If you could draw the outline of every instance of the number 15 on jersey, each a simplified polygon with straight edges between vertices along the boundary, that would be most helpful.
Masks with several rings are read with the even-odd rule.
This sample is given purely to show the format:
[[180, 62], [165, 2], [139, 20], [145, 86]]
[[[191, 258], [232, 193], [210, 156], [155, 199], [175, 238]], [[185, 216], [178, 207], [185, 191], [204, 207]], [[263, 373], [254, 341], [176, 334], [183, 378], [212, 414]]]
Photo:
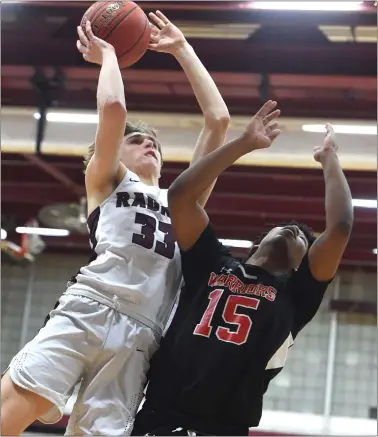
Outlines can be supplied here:
[[[260, 302], [259, 299], [245, 296], [234, 295], [230, 295], [224, 305], [222, 316], [223, 321], [228, 324], [236, 326], [233, 330], [222, 326], [217, 326], [215, 333], [217, 338], [221, 341], [238, 345], [246, 343], [249, 334], [252, 326], [252, 322], [251, 317], [246, 314], [238, 313], [238, 307], [242, 307], [250, 309], [257, 310]], [[204, 336], [209, 338], [212, 331], [213, 330], [212, 321], [214, 314], [224, 291], [223, 289], [214, 289], [209, 295], [209, 299], [210, 301], [200, 322], [196, 327], [194, 331], [194, 335]]]

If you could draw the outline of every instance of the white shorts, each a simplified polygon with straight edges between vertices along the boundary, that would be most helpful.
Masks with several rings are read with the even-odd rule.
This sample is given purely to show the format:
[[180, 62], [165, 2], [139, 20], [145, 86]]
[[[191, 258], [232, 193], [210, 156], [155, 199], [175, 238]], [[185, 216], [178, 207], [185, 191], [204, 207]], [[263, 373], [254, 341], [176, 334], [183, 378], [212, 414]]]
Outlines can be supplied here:
[[143, 395], [150, 358], [158, 348], [159, 334], [140, 322], [108, 306], [86, 297], [71, 295], [63, 295], [59, 301], [59, 306], [50, 313], [50, 318], [34, 339], [29, 342], [13, 359], [9, 367], [10, 377], [16, 385], [33, 392], [51, 401], [56, 406], [40, 419], [43, 423], [56, 423], [62, 416], [64, 408], [76, 385], [81, 382], [79, 393], [65, 435], [130, 435], [133, 427], [134, 418]]

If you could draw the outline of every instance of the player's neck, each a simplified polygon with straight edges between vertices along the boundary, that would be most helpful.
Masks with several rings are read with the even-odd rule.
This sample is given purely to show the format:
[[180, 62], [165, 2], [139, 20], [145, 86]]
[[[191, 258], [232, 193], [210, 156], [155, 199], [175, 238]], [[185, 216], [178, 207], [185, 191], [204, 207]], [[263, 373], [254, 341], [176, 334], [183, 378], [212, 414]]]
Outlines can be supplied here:
[[159, 178], [155, 176], [148, 176], [140, 175], [140, 180], [145, 184], [149, 186], [154, 186], [159, 187]]
[[286, 262], [283, 262], [282, 257], [277, 257], [269, 255], [265, 255], [257, 253], [253, 254], [248, 260], [246, 264], [256, 266], [261, 268], [269, 273], [274, 276], [280, 276], [289, 274], [291, 271], [290, 265], [289, 267]]

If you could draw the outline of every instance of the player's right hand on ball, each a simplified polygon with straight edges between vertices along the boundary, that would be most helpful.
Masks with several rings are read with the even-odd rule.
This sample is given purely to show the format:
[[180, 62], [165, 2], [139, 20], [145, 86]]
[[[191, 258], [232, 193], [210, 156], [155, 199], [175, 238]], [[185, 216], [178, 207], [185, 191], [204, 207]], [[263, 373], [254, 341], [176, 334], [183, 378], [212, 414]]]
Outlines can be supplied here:
[[79, 25], [77, 29], [79, 38], [77, 42], [77, 47], [79, 52], [83, 54], [83, 58], [88, 62], [97, 64], [102, 65], [103, 59], [103, 55], [105, 51], [110, 51], [115, 52], [114, 47], [103, 40], [99, 38], [94, 35], [92, 30], [90, 21], [86, 21], [86, 28], [84, 33], [83, 29]]
[[276, 109], [277, 102], [270, 100], [264, 104], [252, 119], [246, 128], [242, 138], [248, 146], [248, 151], [253, 151], [253, 150], [269, 148], [275, 139], [282, 133], [282, 129], [278, 122], [278, 119], [280, 115], [280, 110]]

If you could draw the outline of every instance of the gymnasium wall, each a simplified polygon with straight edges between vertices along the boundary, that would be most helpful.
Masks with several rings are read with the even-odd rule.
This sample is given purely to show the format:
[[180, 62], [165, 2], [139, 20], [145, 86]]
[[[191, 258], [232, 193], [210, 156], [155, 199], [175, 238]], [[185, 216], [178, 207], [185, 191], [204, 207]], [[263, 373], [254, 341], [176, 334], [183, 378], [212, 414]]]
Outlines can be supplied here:
[[[376, 302], [376, 275], [355, 271], [341, 273], [331, 286], [321, 309], [313, 321], [300, 335], [289, 356], [288, 362], [283, 372], [272, 382], [265, 399], [264, 410], [269, 411], [280, 411], [319, 415], [328, 414], [334, 416], [368, 419], [372, 408], [376, 407], [377, 392], [376, 319], [371, 316], [354, 316], [337, 315], [328, 311], [329, 299], [335, 294], [335, 288], [339, 288], [339, 297], [345, 299], [351, 298], [366, 301]], [[42, 324], [46, 316], [64, 290], [68, 278], [77, 272], [79, 266], [88, 261], [83, 256], [43, 254], [36, 258], [35, 263], [25, 267], [2, 265], [1, 317], [1, 371], [6, 368], [10, 360], [23, 344], [33, 338]]]

